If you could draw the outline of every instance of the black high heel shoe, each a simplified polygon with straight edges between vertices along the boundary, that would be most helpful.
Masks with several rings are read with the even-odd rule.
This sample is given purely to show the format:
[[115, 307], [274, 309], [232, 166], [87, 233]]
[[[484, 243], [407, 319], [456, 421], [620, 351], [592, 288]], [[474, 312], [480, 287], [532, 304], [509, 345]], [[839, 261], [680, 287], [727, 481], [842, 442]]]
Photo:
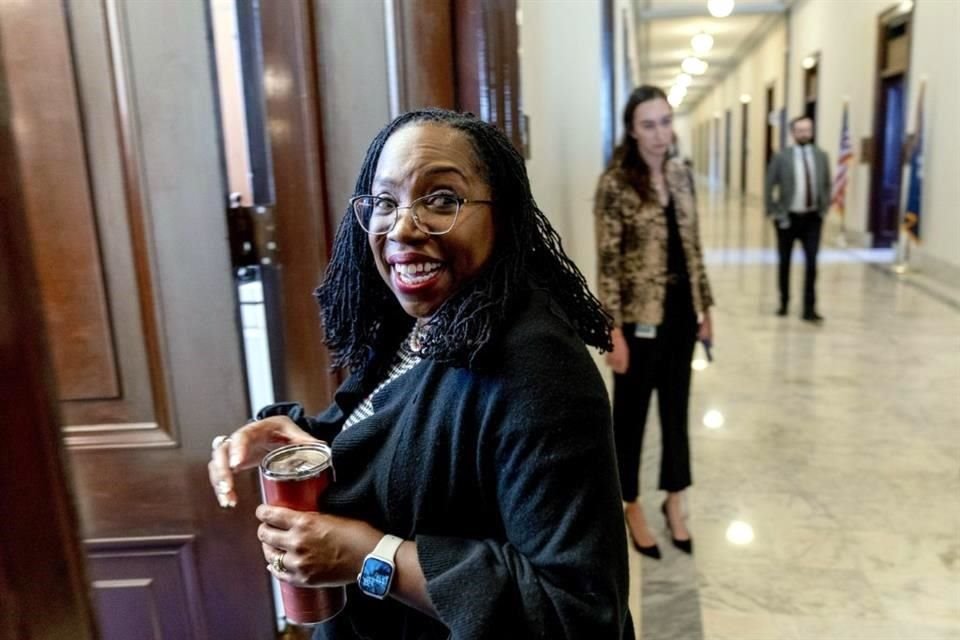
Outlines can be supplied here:
[[674, 546], [685, 553], [692, 555], [692, 539], [680, 540], [674, 537], [672, 527], [667, 512], [666, 501], [663, 501], [661, 508], [661, 512], [663, 513], [667, 527], [671, 537], [671, 541]]
[[656, 544], [649, 546], [642, 546], [637, 542], [633, 535], [632, 529], [625, 515], [625, 521], [627, 528], [627, 532], [634, 549], [642, 555], [651, 559], [660, 560], [662, 555], [658, 545]]

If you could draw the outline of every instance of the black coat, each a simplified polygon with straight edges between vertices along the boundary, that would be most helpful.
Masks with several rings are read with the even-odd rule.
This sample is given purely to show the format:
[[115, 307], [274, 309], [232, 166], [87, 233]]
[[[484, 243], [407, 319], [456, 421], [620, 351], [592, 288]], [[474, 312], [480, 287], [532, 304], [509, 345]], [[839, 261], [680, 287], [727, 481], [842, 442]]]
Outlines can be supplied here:
[[443, 624], [393, 600], [377, 601], [349, 585], [347, 610], [317, 630], [315, 638], [433, 639], [450, 637], [460, 640], [523, 638], [617, 640], [630, 623], [627, 608], [628, 578], [626, 544], [614, 455], [607, 392], [589, 353], [561, 311], [543, 294], [536, 293], [516, 316], [481, 370], [464, 369], [425, 360], [385, 388], [374, 399], [375, 414], [340, 433], [341, 425], [365, 394], [353, 376], [336, 392], [335, 403], [319, 416], [297, 420], [307, 431], [332, 443], [336, 480], [329, 493], [328, 508], [332, 513], [364, 520], [384, 531], [416, 542], [430, 597]]

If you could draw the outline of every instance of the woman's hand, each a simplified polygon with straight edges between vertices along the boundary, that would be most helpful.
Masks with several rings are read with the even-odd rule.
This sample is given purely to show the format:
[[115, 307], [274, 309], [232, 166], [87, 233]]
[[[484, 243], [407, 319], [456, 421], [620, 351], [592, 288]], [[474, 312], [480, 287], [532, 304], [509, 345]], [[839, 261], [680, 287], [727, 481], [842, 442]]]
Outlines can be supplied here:
[[[261, 522], [258, 532], [269, 571], [278, 579], [294, 585], [315, 587], [344, 585], [356, 581], [364, 559], [376, 546], [384, 534], [363, 521], [313, 512], [302, 512], [275, 506], [262, 505], [257, 508], [256, 515]], [[283, 571], [279, 571], [274, 563], [281, 552]]]
[[711, 318], [709, 310], [705, 310], [702, 315], [702, 316], [698, 331], [698, 340], [713, 343], [713, 331]]
[[319, 441], [301, 429], [286, 416], [274, 416], [247, 425], [235, 431], [227, 437], [218, 436], [221, 441], [213, 448], [208, 466], [209, 480], [215, 491], [221, 507], [235, 507], [237, 498], [234, 488], [233, 474], [237, 471], [257, 466], [266, 452], [286, 444], [309, 443]]
[[608, 366], [617, 374], [625, 374], [629, 367], [629, 349], [621, 328], [615, 327], [611, 332], [611, 340], [613, 344], [613, 351], [606, 354], [606, 361]]

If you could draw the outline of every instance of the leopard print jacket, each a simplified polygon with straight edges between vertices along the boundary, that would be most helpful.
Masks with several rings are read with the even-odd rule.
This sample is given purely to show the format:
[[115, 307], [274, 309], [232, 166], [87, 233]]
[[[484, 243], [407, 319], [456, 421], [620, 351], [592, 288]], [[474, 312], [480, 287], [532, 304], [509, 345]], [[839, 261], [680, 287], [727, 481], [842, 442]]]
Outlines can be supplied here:
[[[667, 283], [667, 224], [662, 205], [655, 202], [644, 202], [619, 167], [607, 170], [599, 179], [595, 197], [595, 217], [598, 252], [598, 297], [618, 327], [625, 323], [662, 324]], [[691, 290], [695, 311], [700, 315], [714, 303], [705, 268], [700, 243], [695, 199], [688, 169], [679, 159], [669, 159], [665, 167], [665, 180], [674, 203], [680, 234], [691, 282]]]

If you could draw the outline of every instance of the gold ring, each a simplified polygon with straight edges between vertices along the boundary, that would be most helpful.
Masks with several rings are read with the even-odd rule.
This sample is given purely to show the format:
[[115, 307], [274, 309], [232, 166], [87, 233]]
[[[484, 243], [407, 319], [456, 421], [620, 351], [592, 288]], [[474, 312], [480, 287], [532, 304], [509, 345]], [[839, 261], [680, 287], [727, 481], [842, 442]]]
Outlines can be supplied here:
[[212, 450], [215, 450], [225, 443], [229, 441], [230, 437], [226, 435], [217, 435], [212, 441], [211, 446]]
[[285, 573], [287, 570], [284, 564], [283, 560], [287, 550], [281, 550], [274, 558], [271, 564], [275, 571], [281, 573]]

